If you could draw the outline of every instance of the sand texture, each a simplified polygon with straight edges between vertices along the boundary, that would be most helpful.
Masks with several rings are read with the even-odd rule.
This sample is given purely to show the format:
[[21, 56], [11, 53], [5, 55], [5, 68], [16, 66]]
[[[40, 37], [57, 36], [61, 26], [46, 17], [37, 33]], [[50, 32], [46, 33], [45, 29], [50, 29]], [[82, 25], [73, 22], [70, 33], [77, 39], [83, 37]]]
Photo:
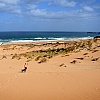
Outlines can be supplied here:
[[[52, 41], [38, 42], [26, 43], [22, 43], [4, 44], [0, 45], [0, 100], [100, 100], [100, 39], [91, 39], [89, 40], [68, 41]], [[24, 65], [27, 67], [26, 72], [24, 70], [22, 73], [22, 69], [24, 69]]]

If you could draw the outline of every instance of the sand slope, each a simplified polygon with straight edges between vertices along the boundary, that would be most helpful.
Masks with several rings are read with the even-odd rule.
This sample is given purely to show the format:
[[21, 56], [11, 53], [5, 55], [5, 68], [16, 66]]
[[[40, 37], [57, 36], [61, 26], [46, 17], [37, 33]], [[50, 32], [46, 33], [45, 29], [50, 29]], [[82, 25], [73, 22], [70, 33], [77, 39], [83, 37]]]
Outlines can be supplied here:
[[97, 71], [78, 72], [54, 73], [50, 72], [44, 73], [41, 72], [37, 73], [31, 73], [16, 75], [11, 78], [4, 87], [0, 89], [0, 100], [34, 100], [32, 99], [39, 100], [63, 100], [67, 99], [72, 100], [100, 100], [100, 80], [99, 75], [100, 77], [100, 71], [95, 70]]
[[[76, 52], [69, 53], [69, 55], [68, 56], [61, 54], [60, 54], [56, 56], [51, 59], [48, 59], [46, 62], [39, 64], [37, 60], [36, 62], [34, 59], [29, 62], [28, 63], [27, 68], [28, 66], [28, 71], [27, 69], [26, 73], [21, 73], [21, 69], [22, 69], [27, 59], [25, 58], [19, 59], [11, 59], [11, 54], [23, 52], [30, 50], [31, 52], [31, 49], [27, 49], [26, 45], [25, 48], [25, 50], [23, 46], [22, 48], [24, 49], [21, 51], [17, 49], [13, 50], [12, 49], [8, 50], [4, 50], [3, 51], [4, 47], [0, 47], [0, 95], [0, 100], [100, 100], [100, 59], [99, 59], [96, 61], [91, 61], [95, 58], [96, 58], [100, 57], [100, 47], [97, 48], [95, 49], [99, 51], [93, 52], [94, 51], [81, 50], [81, 51], [76, 53]], [[7, 58], [2, 58], [3, 55], [6, 55]], [[70, 63], [74, 60], [76, 60], [76, 62], [74, 63]], [[80, 58], [85, 58], [83, 59], [78, 59]], [[19, 48], [19, 45], [18, 47], [15, 48]], [[88, 53], [85, 55], [83, 54]]]

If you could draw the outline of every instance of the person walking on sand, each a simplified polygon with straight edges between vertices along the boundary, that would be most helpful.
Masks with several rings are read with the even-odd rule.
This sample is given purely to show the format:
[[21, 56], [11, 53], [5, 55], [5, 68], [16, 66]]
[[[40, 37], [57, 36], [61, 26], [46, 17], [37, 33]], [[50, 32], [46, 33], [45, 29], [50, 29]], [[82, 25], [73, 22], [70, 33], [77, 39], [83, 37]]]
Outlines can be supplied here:
[[24, 68], [26, 69], [28, 64], [29, 63], [25, 63]]
[[25, 73], [27, 69], [27, 65], [29, 64], [25, 63], [24, 67], [25, 68], [21, 70], [23, 74], [24, 71]]

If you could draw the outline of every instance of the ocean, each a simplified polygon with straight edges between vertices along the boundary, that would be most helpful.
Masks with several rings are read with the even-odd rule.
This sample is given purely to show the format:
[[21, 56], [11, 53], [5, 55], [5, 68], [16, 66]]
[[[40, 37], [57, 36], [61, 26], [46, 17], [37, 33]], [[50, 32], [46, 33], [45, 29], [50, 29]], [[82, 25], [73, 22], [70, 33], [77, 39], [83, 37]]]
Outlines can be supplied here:
[[100, 36], [100, 33], [92, 32], [30, 32], [25, 31], [21, 32], [0, 32], [0, 43], [16, 42], [29, 42], [40, 41], [55, 40], [68, 40], [83, 39], [88, 39], [92, 38], [96, 36]]

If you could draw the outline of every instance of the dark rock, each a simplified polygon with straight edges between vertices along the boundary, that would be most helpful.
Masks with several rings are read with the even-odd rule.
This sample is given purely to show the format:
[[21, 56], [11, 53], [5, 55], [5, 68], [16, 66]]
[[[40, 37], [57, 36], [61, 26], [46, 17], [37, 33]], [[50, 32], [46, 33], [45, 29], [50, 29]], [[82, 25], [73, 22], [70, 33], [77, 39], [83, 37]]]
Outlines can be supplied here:
[[60, 67], [64, 65], [64, 63], [63, 63], [59, 65]]
[[83, 55], [88, 55], [88, 53], [84, 53]]
[[76, 62], [76, 60], [71, 61], [73, 62], [69, 62], [75, 64]]
[[96, 61], [100, 58], [99, 57], [97, 58], [93, 58], [92, 61]]
[[77, 59], [84, 60], [84, 58], [80, 57], [82, 58], [75, 58]]
[[100, 38], [100, 36], [95, 36], [94, 39], [99, 38]]

